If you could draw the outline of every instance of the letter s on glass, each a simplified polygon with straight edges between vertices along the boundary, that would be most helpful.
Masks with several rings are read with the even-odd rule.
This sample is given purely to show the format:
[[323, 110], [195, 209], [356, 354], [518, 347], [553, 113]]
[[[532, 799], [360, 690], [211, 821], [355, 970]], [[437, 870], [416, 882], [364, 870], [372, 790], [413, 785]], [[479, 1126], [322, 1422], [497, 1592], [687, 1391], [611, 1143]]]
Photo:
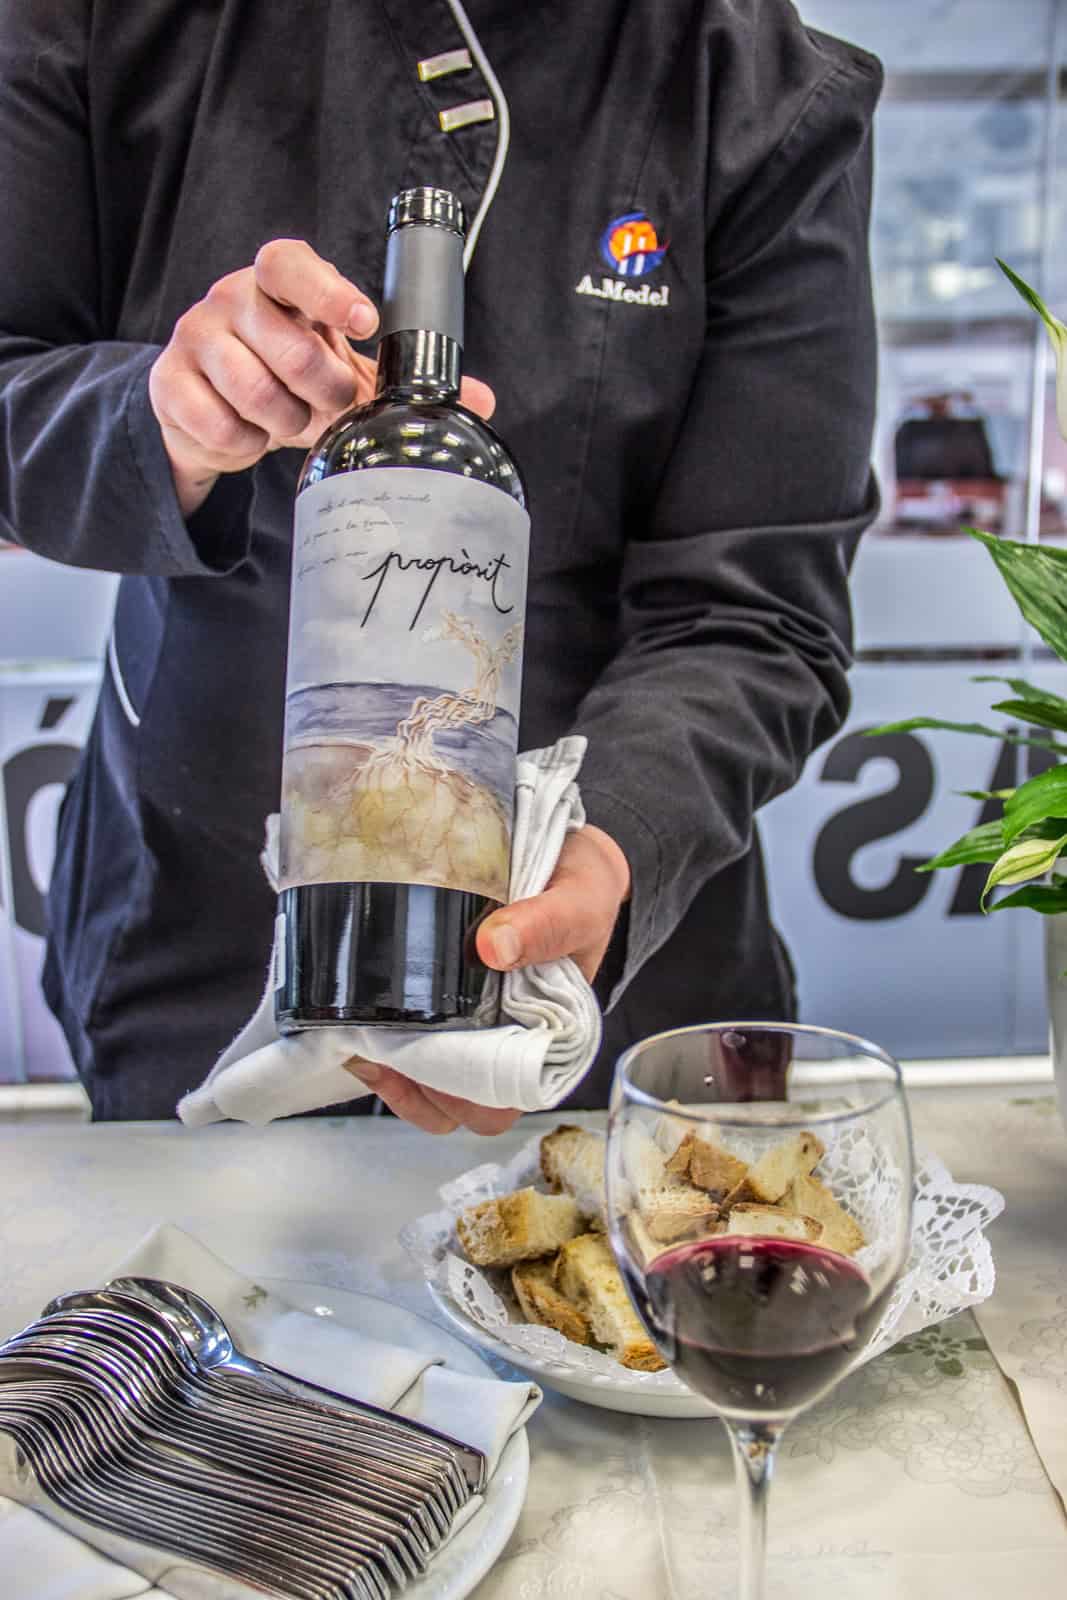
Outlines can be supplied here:
[[888, 759], [897, 767], [898, 779], [893, 788], [863, 799], [835, 814], [824, 824], [815, 841], [813, 867], [816, 884], [825, 903], [838, 914], [856, 920], [882, 920], [907, 914], [920, 904], [930, 886], [930, 878], [915, 871], [926, 857], [902, 855], [896, 872], [887, 883], [871, 890], [856, 882], [851, 869], [854, 856], [862, 847], [897, 833], [922, 817], [934, 794], [934, 764], [924, 744], [912, 734], [887, 734], [873, 741], [861, 729], [848, 734], [830, 749], [819, 778], [825, 782], [854, 783], [868, 762]]

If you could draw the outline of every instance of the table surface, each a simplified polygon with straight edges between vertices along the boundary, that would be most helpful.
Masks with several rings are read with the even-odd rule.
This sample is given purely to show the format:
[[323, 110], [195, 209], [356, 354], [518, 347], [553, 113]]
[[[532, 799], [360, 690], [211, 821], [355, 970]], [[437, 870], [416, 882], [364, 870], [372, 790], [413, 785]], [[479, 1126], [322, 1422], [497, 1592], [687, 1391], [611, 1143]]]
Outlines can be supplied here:
[[[834, 1595], [853, 1600], [1043, 1599], [1062, 1592], [1067, 1547], [1067, 1139], [1051, 1098], [1007, 1099], [939, 1089], [911, 1096], [917, 1140], [941, 1156], [958, 1180], [993, 1184], [1006, 1195], [1006, 1210], [989, 1232], [999, 1277], [995, 1296], [978, 1312], [917, 1336], [857, 1372], [785, 1433], [771, 1507], [768, 1600]], [[97, 1284], [152, 1226], [168, 1220], [196, 1235], [241, 1270], [379, 1294], [431, 1318], [433, 1303], [395, 1237], [404, 1221], [436, 1207], [438, 1185], [484, 1160], [505, 1160], [534, 1133], [561, 1119], [530, 1116], [493, 1142], [462, 1133], [438, 1140], [390, 1119], [297, 1119], [258, 1130], [227, 1123], [193, 1133], [175, 1124], [0, 1124], [0, 1336], [31, 1320], [55, 1292]], [[532, 1466], [526, 1508], [504, 1555], [474, 1593], [481, 1600], [730, 1600], [736, 1595], [736, 1515], [731, 1460], [720, 1423], [646, 1418], [594, 1408], [549, 1392], [529, 1426]], [[567, 1121], [600, 1122], [599, 1116], [568, 1114]]]

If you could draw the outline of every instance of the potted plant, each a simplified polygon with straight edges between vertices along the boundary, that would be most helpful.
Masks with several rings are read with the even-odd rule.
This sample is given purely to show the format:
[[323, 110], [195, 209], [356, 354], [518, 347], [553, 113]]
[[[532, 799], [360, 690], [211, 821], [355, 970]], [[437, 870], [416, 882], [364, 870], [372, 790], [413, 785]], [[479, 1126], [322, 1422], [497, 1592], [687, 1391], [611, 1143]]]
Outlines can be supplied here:
[[[1000, 803], [1001, 817], [975, 827], [919, 868], [923, 872], [983, 862], [989, 866], [981, 904], [986, 914], [1024, 906], [1045, 916], [1047, 976], [1053, 1059], [1061, 1109], [1067, 1121], [1067, 871], [1057, 871], [1057, 863], [1067, 855], [1067, 745], [1055, 735], [1067, 735], [1067, 699], [1017, 678], [982, 674], [974, 680], [1005, 685], [1009, 693], [998, 698], [990, 708], [1016, 724], [1027, 724], [1027, 731], [920, 716], [874, 728], [871, 735], [924, 728], [957, 731], [1042, 749], [1052, 760], [1048, 768], [1017, 787], [993, 792], [975, 791], [974, 798]], [[1067, 663], [1067, 550], [1039, 543], [1020, 543], [969, 528], [964, 531], [985, 546], [1023, 616], [1060, 660]], [[1000, 259], [998, 266], [1043, 322], [1054, 348], [1057, 370], [1057, 422], [1060, 433], [1067, 439], [1067, 326], [1050, 312], [1039, 295]], [[1009, 890], [992, 898], [994, 890]]]

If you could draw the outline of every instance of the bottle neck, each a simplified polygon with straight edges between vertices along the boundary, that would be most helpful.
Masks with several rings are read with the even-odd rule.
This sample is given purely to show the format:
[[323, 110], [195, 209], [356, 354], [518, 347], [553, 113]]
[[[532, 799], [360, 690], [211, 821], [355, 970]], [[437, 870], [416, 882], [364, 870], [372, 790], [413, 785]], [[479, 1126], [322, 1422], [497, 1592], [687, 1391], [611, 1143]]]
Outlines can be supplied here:
[[460, 344], [454, 339], [430, 329], [405, 329], [384, 333], [379, 343], [376, 393], [381, 396], [393, 394], [407, 398], [432, 402], [448, 402], [457, 398], [460, 385], [462, 353]]
[[392, 228], [386, 250], [379, 350], [378, 394], [395, 393], [406, 397], [447, 401], [458, 396], [463, 338], [464, 282], [462, 237], [453, 229], [426, 223], [411, 222]]

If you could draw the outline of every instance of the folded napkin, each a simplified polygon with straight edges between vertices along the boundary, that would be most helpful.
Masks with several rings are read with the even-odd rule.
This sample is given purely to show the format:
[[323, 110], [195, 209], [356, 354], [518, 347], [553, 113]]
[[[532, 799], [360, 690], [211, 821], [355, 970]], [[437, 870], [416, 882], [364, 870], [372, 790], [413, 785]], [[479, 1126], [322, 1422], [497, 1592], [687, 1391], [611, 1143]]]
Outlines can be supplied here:
[[[489, 1029], [453, 1026], [427, 1031], [340, 1025], [279, 1036], [274, 1019], [274, 993], [271, 975], [256, 1014], [221, 1056], [202, 1085], [179, 1101], [178, 1116], [190, 1128], [228, 1118], [258, 1124], [350, 1100], [367, 1091], [344, 1065], [356, 1058], [389, 1065], [417, 1082], [490, 1107], [508, 1107], [530, 1112], [551, 1109], [575, 1087], [594, 1059], [601, 1039], [601, 1016], [595, 996], [574, 962], [568, 958], [506, 972], [502, 984], [502, 1011], [511, 1021]], [[548, 882], [567, 833], [586, 821], [576, 780], [586, 746], [585, 738], [570, 735], [550, 748], [519, 754], [509, 899], [513, 901], [539, 893]], [[273, 883], [276, 879], [277, 828], [269, 826], [264, 866]]]
[[[432, 1352], [394, 1345], [386, 1335], [393, 1308], [366, 1296], [360, 1302], [360, 1329], [300, 1311], [276, 1292], [235, 1271], [199, 1242], [170, 1224], [154, 1228], [108, 1277], [128, 1275], [164, 1278], [197, 1291], [220, 1313], [239, 1349], [323, 1387], [390, 1409], [482, 1450], [491, 1476], [509, 1439], [524, 1425], [543, 1397], [538, 1386], [449, 1371]], [[207, 1577], [187, 1567], [161, 1561], [153, 1582], [133, 1569], [136, 1547], [93, 1530], [95, 1549], [39, 1513], [0, 1497], [0, 1595], [3, 1600], [129, 1600], [173, 1594], [184, 1600], [254, 1600], [250, 1590], [227, 1579]], [[473, 1497], [456, 1520], [451, 1536], [480, 1509], [482, 1497]]]

